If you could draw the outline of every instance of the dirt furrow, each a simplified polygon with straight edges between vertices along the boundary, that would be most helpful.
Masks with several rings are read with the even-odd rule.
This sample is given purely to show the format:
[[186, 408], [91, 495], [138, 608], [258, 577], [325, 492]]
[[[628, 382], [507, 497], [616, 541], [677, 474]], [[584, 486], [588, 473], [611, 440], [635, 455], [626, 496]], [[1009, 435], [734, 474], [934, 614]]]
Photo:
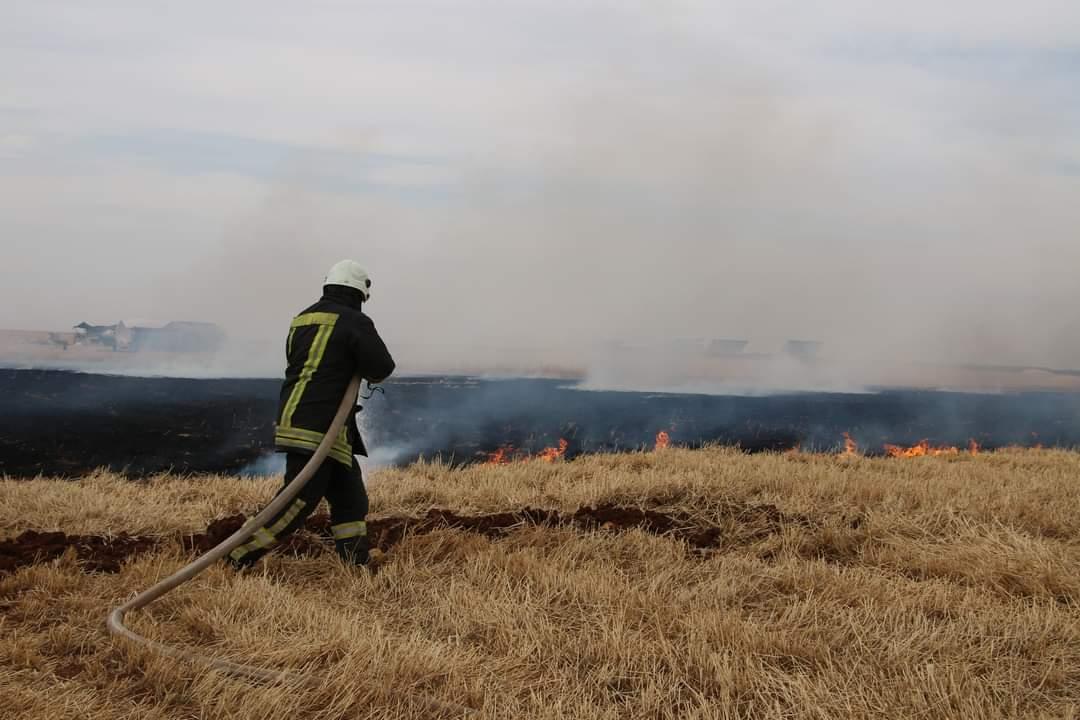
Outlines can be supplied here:
[[[636, 529], [677, 539], [698, 550], [715, 549], [729, 544], [753, 542], [779, 532], [785, 524], [811, 525], [810, 521], [801, 517], [786, 516], [773, 505], [732, 506], [723, 512], [724, 525], [705, 524], [687, 515], [612, 505], [582, 507], [572, 514], [526, 507], [516, 511], [482, 515], [460, 515], [450, 510], [432, 509], [425, 516], [377, 518], [368, 521], [368, 532], [373, 546], [387, 552], [409, 534], [423, 534], [446, 528], [458, 529], [496, 539], [524, 527], [569, 527], [584, 531], [623, 532]], [[0, 576], [22, 567], [54, 560], [70, 550], [87, 571], [117, 572], [125, 560], [176, 539], [133, 536], [123, 532], [115, 535], [70, 535], [60, 532], [40, 532], [29, 530], [12, 539], [0, 541]], [[329, 516], [319, 515], [309, 518], [305, 525], [306, 533], [295, 533], [279, 546], [279, 552], [307, 555], [323, 552], [329, 547]], [[211, 549], [242, 526], [246, 519], [242, 514], [214, 520], [204, 532], [179, 536], [179, 541], [186, 550], [201, 553]]]

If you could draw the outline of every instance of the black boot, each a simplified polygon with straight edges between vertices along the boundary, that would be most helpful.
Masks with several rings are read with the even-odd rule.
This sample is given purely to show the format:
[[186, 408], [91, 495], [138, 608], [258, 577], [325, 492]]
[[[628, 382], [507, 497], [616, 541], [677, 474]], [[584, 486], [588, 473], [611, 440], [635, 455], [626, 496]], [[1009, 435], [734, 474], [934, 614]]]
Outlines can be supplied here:
[[369, 558], [369, 544], [366, 536], [359, 536], [352, 538], [344, 539], [335, 541], [335, 548], [340, 558], [348, 564], [359, 566], [367, 565]]
[[262, 556], [265, 552], [250, 552], [241, 559], [238, 560], [229, 555], [222, 559], [235, 571], [241, 573], [250, 570]]

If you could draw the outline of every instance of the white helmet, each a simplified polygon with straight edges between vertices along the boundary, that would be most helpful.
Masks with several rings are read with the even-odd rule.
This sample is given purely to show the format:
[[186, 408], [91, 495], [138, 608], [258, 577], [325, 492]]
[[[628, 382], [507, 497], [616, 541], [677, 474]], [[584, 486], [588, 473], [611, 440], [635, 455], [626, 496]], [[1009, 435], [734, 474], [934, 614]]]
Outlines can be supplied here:
[[364, 302], [369, 301], [371, 296], [371, 281], [367, 273], [360, 264], [352, 260], [342, 260], [334, 265], [329, 271], [325, 279], [324, 285], [339, 285], [353, 288], [361, 292]]

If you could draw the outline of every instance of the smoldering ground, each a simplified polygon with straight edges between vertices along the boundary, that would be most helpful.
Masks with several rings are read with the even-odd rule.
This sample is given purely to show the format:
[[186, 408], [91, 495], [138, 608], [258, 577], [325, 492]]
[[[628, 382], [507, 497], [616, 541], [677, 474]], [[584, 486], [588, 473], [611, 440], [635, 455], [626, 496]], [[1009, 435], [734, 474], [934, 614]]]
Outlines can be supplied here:
[[[584, 454], [653, 450], [662, 431], [675, 446], [696, 447], [715, 442], [753, 452], [797, 449], [828, 452], [841, 450], [846, 432], [866, 455], [884, 454], [886, 443], [910, 446], [924, 439], [932, 446], [967, 447], [972, 440], [984, 450], [1014, 445], [1068, 448], [1080, 446], [1080, 429], [1074, 421], [1080, 409], [1079, 393], [966, 394], [905, 391], [860, 394], [846, 393], [773, 394], [757, 397], [661, 394], [577, 390], [560, 381], [537, 379], [500, 380], [409, 378], [387, 382], [386, 392], [367, 401], [359, 421], [371, 455], [363, 464], [367, 469], [435, 458], [454, 466], [490, 462], [494, 456], [507, 462], [548, 455], [548, 459], [574, 459]], [[0, 417], [0, 476], [85, 476], [100, 467], [142, 478], [164, 472], [270, 474], [284, 469], [271, 453], [279, 383], [271, 379], [224, 380], [121, 377], [48, 371], [1, 370], [0, 387], [9, 410]]]

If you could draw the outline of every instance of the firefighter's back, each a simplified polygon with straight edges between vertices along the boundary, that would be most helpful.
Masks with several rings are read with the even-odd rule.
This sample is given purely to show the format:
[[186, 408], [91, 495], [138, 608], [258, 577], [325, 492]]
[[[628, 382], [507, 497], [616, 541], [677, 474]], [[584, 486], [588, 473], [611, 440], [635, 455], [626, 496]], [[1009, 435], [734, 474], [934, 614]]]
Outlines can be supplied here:
[[[357, 294], [350, 288], [327, 285], [321, 299], [300, 313], [292, 320], [286, 342], [287, 368], [281, 390], [275, 443], [280, 450], [312, 452], [328, 428], [351, 378], [357, 375], [370, 381], [381, 381], [393, 372], [394, 362], [369, 317], [362, 312]], [[351, 464], [352, 452], [345, 434], [335, 442], [331, 457]]]

